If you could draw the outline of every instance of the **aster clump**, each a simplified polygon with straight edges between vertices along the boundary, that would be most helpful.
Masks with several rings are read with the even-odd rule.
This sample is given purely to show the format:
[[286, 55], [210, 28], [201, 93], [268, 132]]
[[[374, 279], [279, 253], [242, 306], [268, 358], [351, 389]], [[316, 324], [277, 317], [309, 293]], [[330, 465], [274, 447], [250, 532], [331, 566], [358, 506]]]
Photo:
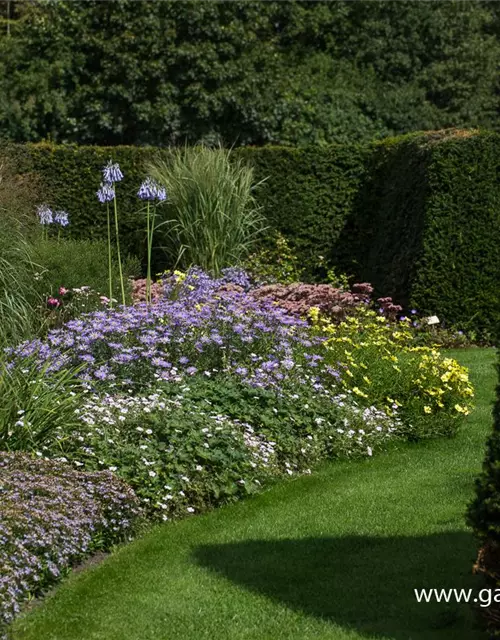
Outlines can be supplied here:
[[109, 472], [84, 473], [73, 470], [66, 463], [33, 458], [27, 454], [0, 452], [0, 597], [0, 634], [19, 612], [21, 604], [28, 596], [36, 595], [59, 579], [70, 568], [98, 548], [106, 550], [114, 544], [131, 536], [142, 515], [138, 501], [133, 491]]
[[68, 366], [84, 366], [81, 376], [89, 385], [101, 382], [126, 385], [131, 380], [135, 386], [146, 386], [162, 381], [175, 381], [202, 371], [209, 376], [230, 372], [256, 387], [279, 386], [286, 383], [321, 384], [322, 357], [316, 353], [319, 337], [312, 337], [306, 321], [292, 316], [271, 302], [256, 300], [236, 284], [237, 290], [222, 290], [237, 274], [229, 271], [228, 280], [212, 278], [199, 270], [191, 270], [180, 284], [171, 280], [163, 287], [167, 296], [151, 306], [142, 303], [129, 308], [109, 309], [85, 315], [68, 322], [60, 329], [48, 332], [46, 340], [29, 341], [7, 351], [15, 362], [33, 356], [41, 368], [49, 362], [52, 371]]

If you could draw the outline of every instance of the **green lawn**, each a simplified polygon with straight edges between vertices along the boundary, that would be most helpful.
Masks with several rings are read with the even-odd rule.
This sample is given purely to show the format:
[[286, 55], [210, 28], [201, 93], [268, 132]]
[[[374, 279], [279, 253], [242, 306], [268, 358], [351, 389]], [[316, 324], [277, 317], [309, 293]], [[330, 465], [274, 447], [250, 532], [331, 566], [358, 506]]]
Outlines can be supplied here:
[[496, 379], [493, 348], [450, 352], [470, 368], [478, 405], [458, 438], [419, 445], [406, 445], [362, 462], [328, 463], [312, 475], [284, 483], [253, 499], [175, 524], [161, 526], [143, 538], [123, 548], [100, 565], [69, 578], [44, 604], [16, 622], [12, 633], [15, 640], [240, 640], [378, 639], [429, 640], [435, 638], [472, 640], [486, 637], [475, 628], [474, 616], [466, 604], [416, 604], [412, 589], [421, 587], [456, 588], [478, 586], [478, 578], [470, 574], [476, 551], [473, 539], [464, 522], [464, 512], [473, 492], [473, 481], [481, 467], [486, 437], [491, 428], [491, 407]]

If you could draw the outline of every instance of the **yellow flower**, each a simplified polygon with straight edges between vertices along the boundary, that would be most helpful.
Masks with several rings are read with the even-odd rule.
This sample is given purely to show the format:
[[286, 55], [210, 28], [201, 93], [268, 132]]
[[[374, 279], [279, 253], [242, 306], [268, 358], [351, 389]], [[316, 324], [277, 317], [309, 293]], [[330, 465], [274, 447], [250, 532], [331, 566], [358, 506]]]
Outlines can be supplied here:
[[462, 407], [461, 405], [457, 404], [454, 407], [457, 412], [462, 413], [465, 415], [467, 415], [470, 413], [467, 407]]
[[429, 406], [424, 406], [424, 411], [426, 414], [430, 414], [432, 411], [431, 407]]
[[358, 395], [364, 398], [368, 398], [368, 395], [360, 390], [357, 386], [353, 388], [352, 391]]
[[319, 320], [320, 309], [317, 307], [311, 307], [309, 310], [309, 316], [314, 324], [317, 324]]

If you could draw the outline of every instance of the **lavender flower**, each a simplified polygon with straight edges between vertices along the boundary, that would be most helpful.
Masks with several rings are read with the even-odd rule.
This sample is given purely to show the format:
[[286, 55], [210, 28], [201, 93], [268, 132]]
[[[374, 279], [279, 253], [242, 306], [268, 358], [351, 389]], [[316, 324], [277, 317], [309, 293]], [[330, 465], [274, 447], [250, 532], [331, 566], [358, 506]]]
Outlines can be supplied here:
[[64, 227], [68, 226], [69, 224], [69, 217], [67, 212], [63, 211], [57, 211], [54, 216], [54, 221]]
[[100, 188], [96, 193], [97, 196], [100, 202], [103, 203], [108, 202], [113, 200], [115, 196], [115, 191], [113, 185], [109, 183], [101, 183]]
[[104, 181], [109, 184], [114, 184], [112, 183], [118, 182], [122, 180], [124, 176], [119, 167], [118, 163], [114, 163], [110, 159], [108, 163], [103, 169], [103, 173]]
[[40, 224], [47, 225], [53, 223], [54, 219], [54, 215], [50, 208], [46, 205], [41, 205], [37, 207], [37, 214], [39, 218]]

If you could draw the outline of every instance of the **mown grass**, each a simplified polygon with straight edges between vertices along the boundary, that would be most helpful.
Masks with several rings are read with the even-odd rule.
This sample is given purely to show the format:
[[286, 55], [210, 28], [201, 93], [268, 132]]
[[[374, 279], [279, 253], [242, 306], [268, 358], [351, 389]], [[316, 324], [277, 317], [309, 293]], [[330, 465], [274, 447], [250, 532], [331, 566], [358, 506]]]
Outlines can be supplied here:
[[310, 476], [283, 483], [257, 497], [203, 516], [156, 528], [151, 534], [121, 549], [98, 566], [70, 578], [40, 606], [16, 622], [11, 632], [14, 640], [157, 640], [244, 639], [261, 640], [358, 639], [430, 640], [436, 638], [470, 640], [484, 638], [470, 607], [465, 604], [417, 604], [413, 588], [464, 588], [480, 586], [480, 580], [470, 572], [476, 549], [472, 535], [465, 525], [464, 516], [483, 457], [485, 440], [491, 428], [491, 410], [496, 379], [494, 349], [474, 349], [449, 353], [471, 369], [477, 404], [465, 427], [455, 439], [400, 446], [369, 460], [326, 464]]

